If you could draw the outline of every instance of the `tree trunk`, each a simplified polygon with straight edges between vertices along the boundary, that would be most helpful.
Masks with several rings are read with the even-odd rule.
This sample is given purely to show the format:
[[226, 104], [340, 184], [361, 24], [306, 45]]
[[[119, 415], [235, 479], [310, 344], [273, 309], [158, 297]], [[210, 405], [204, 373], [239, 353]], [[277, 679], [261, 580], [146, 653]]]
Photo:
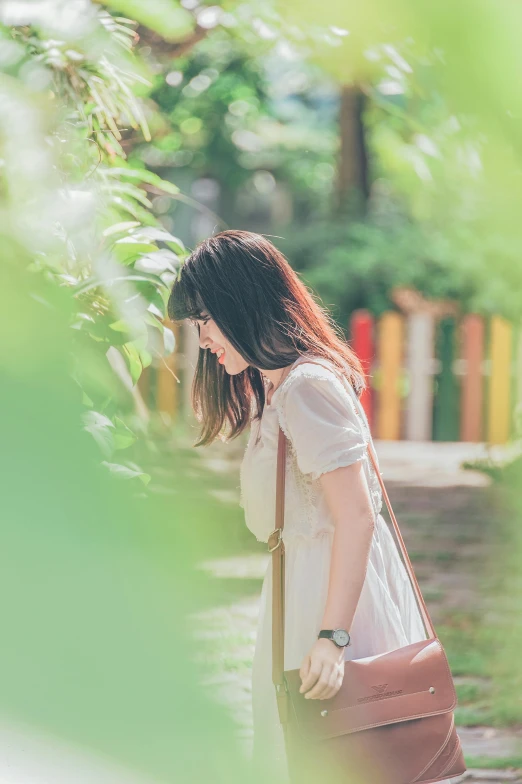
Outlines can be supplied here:
[[339, 119], [340, 139], [340, 150], [338, 174], [334, 205], [334, 212], [339, 216], [348, 214], [360, 216], [365, 215], [369, 193], [368, 159], [363, 121], [363, 115], [366, 98], [357, 85], [344, 85], [341, 90], [340, 115]]

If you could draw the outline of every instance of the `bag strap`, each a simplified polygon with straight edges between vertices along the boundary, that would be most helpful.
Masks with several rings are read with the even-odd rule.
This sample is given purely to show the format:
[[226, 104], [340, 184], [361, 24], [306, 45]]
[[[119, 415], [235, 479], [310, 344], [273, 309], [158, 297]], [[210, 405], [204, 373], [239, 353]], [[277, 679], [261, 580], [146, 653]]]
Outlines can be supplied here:
[[[284, 525], [285, 476], [286, 454], [286, 436], [279, 427], [277, 462], [276, 500], [276, 526], [268, 539], [268, 548], [272, 555], [272, 678], [276, 691], [280, 719], [283, 724], [287, 722], [287, 712], [286, 685], [284, 677], [284, 640], [285, 618], [285, 551], [282, 536]], [[398, 541], [417, 602], [429, 639], [437, 637], [435, 630], [425, 603], [409, 557], [378, 466], [372, 443], [370, 432], [367, 449], [380, 485]], [[304, 356], [304, 361], [325, 366]], [[353, 395], [356, 399], [356, 408], [360, 403], [352, 387]], [[357, 414], [361, 416], [357, 409]]]

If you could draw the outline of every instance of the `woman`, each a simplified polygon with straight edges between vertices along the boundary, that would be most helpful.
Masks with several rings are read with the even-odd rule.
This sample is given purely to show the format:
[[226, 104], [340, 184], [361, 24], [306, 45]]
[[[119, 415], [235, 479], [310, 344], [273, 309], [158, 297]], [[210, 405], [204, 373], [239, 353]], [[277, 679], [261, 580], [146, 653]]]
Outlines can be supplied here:
[[[411, 585], [391, 534], [380, 512], [382, 505], [381, 489], [365, 447], [371, 437], [368, 423], [358, 398], [365, 386], [361, 365], [337, 326], [272, 243], [260, 235], [244, 231], [224, 231], [200, 243], [181, 267], [167, 306], [171, 320], [188, 319], [198, 327], [200, 351], [193, 386], [193, 407], [203, 426], [197, 447], [224, 435], [231, 439], [252, 425], [241, 467], [241, 500], [248, 528], [264, 543], [275, 526], [276, 461], [279, 426], [288, 438], [286, 473], [284, 542], [286, 555], [285, 606], [285, 669], [299, 669], [306, 699], [325, 700], [335, 695], [342, 684], [345, 660], [377, 654], [427, 638]], [[252, 676], [252, 700], [254, 727], [254, 762], [265, 770], [286, 776], [285, 748], [271, 675], [271, 566], [269, 562], [263, 583]]]

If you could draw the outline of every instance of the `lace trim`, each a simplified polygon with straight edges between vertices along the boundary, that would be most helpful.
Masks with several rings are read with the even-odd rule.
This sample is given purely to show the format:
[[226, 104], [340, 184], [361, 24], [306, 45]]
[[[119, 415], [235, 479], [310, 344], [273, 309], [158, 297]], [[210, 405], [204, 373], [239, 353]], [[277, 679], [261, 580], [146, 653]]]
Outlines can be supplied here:
[[[365, 441], [355, 446], [354, 446], [350, 456], [348, 457], [342, 454], [333, 460], [325, 467], [318, 471], [313, 471], [310, 475], [313, 481], [317, 481], [322, 475], [344, 466], [347, 466], [364, 459], [366, 446]], [[353, 451], [357, 450], [361, 449], [359, 456], [354, 461], [353, 456]]]
[[318, 527], [314, 532], [305, 532], [301, 530], [286, 530], [286, 525], [283, 534], [283, 539], [286, 544], [297, 541], [300, 542], [308, 542], [311, 540], [315, 540], [324, 536], [334, 536], [335, 528]]
[[309, 477], [301, 472], [298, 466], [296, 452], [293, 444], [287, 436], [287, 465], [290, 469], [293, 482], [293, 486], [297, 491], [296, 496], [301, 502], [301, 507], [300, 518], [306, 520], [308, 535], [316, 529], [318, 522], [316, 513], [317, 497], [317, 491]]
[[240, 495], [239, 506], [245, 510], [245, 500], [243, 486], [244, 488], [243, 475], [243, 468], [250, 445], [253, 438], [253, 428], [257, 421], [258, 429], [260, 425], [260, 420], [251, 420], [250, 431], [240, 464], [239, 476], [240, 478]]
[[[301, 472], [298, 465], [296, 451], [289, 433], [288, 427], [281, 403], [282, 399], [280, 395], [274, 403], [277, 413], [280, 426], [287, 439], [287, 469], [290, 468], [292, 479], [297, 492], [297, 497], [303, 499], [301, 516], [306, 520], [308, 531], [304, 536], [315, 536], [321, 524], [318, 518], [317, 511], [318, 495], [320, 491], [320, 487], [311, 475], [306, 475]], [[285, 384], [290, 377], [297, 377], [294, 371], [285, 380]], [[307, 377], [307, 373], [300, 373], [298, 377]], [[311, 373], [310, 377], [318, 377], [317, 373]], [[328, 377], [329, 381], [335, 379]]]

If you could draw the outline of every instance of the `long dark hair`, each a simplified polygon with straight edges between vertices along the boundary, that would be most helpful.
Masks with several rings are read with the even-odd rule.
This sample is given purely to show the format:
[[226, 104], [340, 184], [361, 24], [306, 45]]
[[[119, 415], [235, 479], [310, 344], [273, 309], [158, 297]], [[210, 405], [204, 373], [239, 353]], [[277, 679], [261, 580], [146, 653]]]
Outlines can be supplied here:
[[[265, 402], [265, 384], [260, 370], [278, 369], [289, 365], [306, 351], [330, 360], [347, 376], [358, 396], [366, 386], [362, 364], [347, 343], [343, 332], [312, 292], [300, 279], [283, 254], [263, 235], [241, 230], [225, 230], [199, 243], [180, 267], [169, 297], [167, 310], [170, 320], [200, 319], [206, 314], [210, 316], [227, 339], [250, 365], [242, 373], [229, 375], [209, 350], [200, 349], [192, 387], [192, 404], [197, 418], [203, 425], [199, 440], [194, 446], [207, 445], [216, 439], [231, 440], [244, 430], [253, 418], [261, 416]], [[229, 424], [229, 433], [223, 433], [225, 421]]]

